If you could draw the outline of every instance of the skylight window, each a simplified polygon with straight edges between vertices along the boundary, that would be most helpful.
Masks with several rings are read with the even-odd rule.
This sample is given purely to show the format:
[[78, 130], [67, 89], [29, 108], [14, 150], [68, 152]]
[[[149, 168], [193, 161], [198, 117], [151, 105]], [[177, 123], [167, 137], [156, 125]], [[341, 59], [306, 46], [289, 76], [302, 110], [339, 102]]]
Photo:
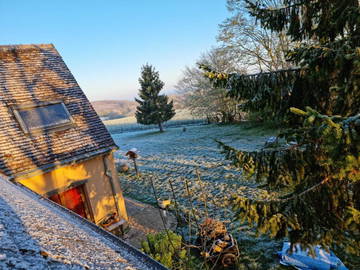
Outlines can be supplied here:
[[53, 102], [49, 103], [43, 103], [39, 104], [25, 105], [17, 106], [14, 110], [15, 115], [25, 133], [30, 133], [34, 131], [48, 130], [69, 127], [73, 122], [73, 121], [64, 103], [60, 102]]

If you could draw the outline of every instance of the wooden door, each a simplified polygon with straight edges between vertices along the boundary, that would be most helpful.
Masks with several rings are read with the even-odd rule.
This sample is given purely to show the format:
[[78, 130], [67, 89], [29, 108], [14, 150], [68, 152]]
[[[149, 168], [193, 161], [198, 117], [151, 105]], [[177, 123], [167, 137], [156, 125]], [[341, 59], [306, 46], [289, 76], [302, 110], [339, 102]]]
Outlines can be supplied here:
[[68, 190], [61, 193], [50, 196], [49, 199], [63, 206], [72, 211], [85, 218], [88, 218], [86, 204], [82, 186], [77, 186], [79, 187], [72, 188]]

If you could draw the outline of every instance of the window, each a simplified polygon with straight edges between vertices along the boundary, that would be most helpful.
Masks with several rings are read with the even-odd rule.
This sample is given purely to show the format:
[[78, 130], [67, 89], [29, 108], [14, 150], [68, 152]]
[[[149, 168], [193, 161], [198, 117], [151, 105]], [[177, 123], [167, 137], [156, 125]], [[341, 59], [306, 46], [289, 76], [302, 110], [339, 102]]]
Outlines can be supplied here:
[[52, 102], [50, 103], [46, 103], [27, 105], [23, 105], [15, 107], [14, 110], [15, 115], [25, 133], [29, 133], [34, 131], [54, 129], [60, 128], [67, 127], [73, 123], [73, 121], [64, 103], [60, 102]]
[[85, 218], [89, 218], [89, 208], [86, 202], [83, 185], [76, 187], [67, 190], [63, 192], [59, 193], [49, 196], [49, 199], [63, 206], [72, 211]]

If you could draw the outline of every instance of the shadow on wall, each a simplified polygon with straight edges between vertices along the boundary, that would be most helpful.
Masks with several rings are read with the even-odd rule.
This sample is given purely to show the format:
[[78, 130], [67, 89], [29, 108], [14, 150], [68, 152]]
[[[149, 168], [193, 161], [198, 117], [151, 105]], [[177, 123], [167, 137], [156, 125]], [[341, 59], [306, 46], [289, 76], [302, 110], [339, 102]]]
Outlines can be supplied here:
[[103, 160], [102, 162], [103, 157], [98, 157], [99, 161], [97, 161], [97, 166], [92, 166], [87, 170], [90, 176], [97, 175], [103, 181], [99, 181], [95, 179], [86, 183], [85, 187], [88, 193], [88, 195], [94, 216], [95, 220], [95, 223], [97, 223], [108, 214], [113, 212], [117, 212], [115, 202], [116, 204], [112, 191], [109, 177], [105, 174], [105, 170], [103, 166]]

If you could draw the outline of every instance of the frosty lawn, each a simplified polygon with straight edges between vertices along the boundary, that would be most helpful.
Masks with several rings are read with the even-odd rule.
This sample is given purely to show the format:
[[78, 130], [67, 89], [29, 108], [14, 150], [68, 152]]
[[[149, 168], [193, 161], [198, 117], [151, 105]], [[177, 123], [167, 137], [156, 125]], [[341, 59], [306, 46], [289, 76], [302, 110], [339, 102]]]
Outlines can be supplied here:
[[[134, 173], [121, 175], [120, 179], [124, 195], [148, 203], [155, 203], [153, 192], [151, 188], [150, 179], [153, 179], [158, 195], [162, 198], [173, 198], [169, 182], [173, 183], [178, 203], [185, 217], [191, 210], [184, 184], [186, 178], [189, 184], [194, 207], [199, 219], [206, 217], [206, 211], [210, 217], [228, 221], [228, 227], [240, 241], [240, 250], [252, 255], [249, 261], [253, 261], [256, 257], [261, 256], [262, 263], [274, 262], [273, 255], [281, 246], [275, 245], [273, 241], [260, 241], [254, 238], [254, 233], [244, 226], [232, 222], [232, 212], [229, 206], [229, 200], [234, 193], [257, 197], [270, 197], [268, 193], [257, 188], [255, 183], [241, 180], [242, 175], [227, 162], [220, 153], [214, 140], [217, 139], [241, 149], [252, 150], [261, 148], [268, 137], [274, 135], [276, 131], [266, 127], [246, 123], [239, 125], [211, 125], [187, 126], [185, 133], [182, 127], [174, 128], [169, 128], [163, 133], [153, 130], [129, 132], [118, 134], [111, 134], [120, 149], [117, 154], [118, 159], [127, 159], [124, 155], [130, 148], [137, 148], [139, 152], [138, 164], [141, 176], [137, 178]], [[200, 173], [201, 181], [198, 181], [196, 170]], [[187, 227], [182, 229], [186, 231]]]
[[[120, 119], [105, 120], [104, 123], [109, 131], [114, 134], [119, 133], [126, 132], [143, 130], [156, 129], [158, 125], [142, 125], [137, 123], [135, 116], [128, 116], [130, 117], [118, 118]], [[205, 119], [200, 118], [192, 116], [189, 110], [183, 109], [179, 109], [181, 110], [176, 110], [176, 114], [171, 120], [164, 123], [164, 127], [178, 127], [184, 125], [188, 125], [201, 124], [205, 123]]]

